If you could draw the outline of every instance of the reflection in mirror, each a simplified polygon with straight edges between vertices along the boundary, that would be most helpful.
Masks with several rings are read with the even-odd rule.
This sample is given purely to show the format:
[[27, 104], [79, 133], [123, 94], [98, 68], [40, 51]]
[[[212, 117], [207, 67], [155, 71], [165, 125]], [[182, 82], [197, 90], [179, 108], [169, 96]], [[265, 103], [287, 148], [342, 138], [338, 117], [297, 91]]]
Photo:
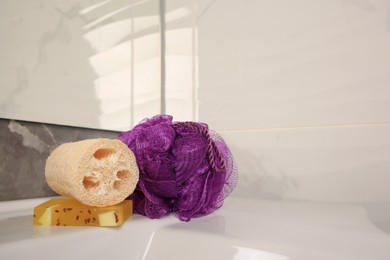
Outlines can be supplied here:
[[147, 0], [76, 0], [69, 1], [59, 0], [44, 1], [40, 0], [5, 0], [0, 3], [0, 71], [1, 75], [0, 117], [5, 118], [111, 130], [127, 130], [135, 123], [160, 112], [160, 32], [159, 1]]

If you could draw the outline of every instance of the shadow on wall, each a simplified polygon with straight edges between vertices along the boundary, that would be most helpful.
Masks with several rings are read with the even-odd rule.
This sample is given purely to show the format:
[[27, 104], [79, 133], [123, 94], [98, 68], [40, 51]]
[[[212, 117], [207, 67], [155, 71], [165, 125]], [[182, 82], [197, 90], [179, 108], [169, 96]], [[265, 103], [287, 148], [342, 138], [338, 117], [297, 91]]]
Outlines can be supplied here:
[[[299, 177], [302, 182], [302, 175], [295, 178], [289, 176], [279, 167], [277, 162], [266, 156], [266, 152], [263, 156], [256, 156], [249, 151], [241, 150], [236, 147], [231, 147], [233, 154], [238, 165], [239, 173], [239, 180], [236, 188], [232, 194], [233, 197], [252, 199], [281, 200], [296, 202], [324, 203], [324, 204], [353, 205], [358, 206], [365, 211], [370, 222], [378, 228], [386, 233], [390, 234], [390, 201], [380, 201], [380, 199], [364, 202], [360, 196], [356, 201], [349, 201], [337, 196], [342, 196], [337, 186], [336, 188], [336, 197], [331, 197], [327, 201], [323, 195], [318, 198], [318, 194], [312, 194], [313, 198], [307, 197], [311, 194], [306, 193], [307, 198], [295, 199], [285, 193], [294, 193], [294, 190], [299, 190]], [[324, 177], [318, 176], [318, 181], [309, 182], [313, 185], [321, 185], [317, 187], [324, 189], [331, 183], [340, 180], [336, 178], [335, 181], [332, 176], [328, 176]], [[345, 189], [345, 194], [348, 198], [352, 197], [349, 193], [357, 192], [353, 189]], [[341, 186], [345, 188], [352, 183], [342, 182]]]
[[372, 223], [377, 227], [383, 231], [389, 234], [390, 234], [390, 201], [385, 201], [383, 202], [362, 203], [361, 205], [367, 212], [369, 218]]
[[283, 199], [285, 194], [288, 190], [297, 188], [298, 186], [297, 181], [293, 178], [285, 174], [276, 161], [264, 154], [263, 156], [257, 156], [250, 152], [251, 151], [242, 150], [236, 147], [230, 147], [238, 166], [239, 178], [236, 188], [232, 194], [232, 196], [236, 197], [256, 199], [266, 199], [279, 200]]

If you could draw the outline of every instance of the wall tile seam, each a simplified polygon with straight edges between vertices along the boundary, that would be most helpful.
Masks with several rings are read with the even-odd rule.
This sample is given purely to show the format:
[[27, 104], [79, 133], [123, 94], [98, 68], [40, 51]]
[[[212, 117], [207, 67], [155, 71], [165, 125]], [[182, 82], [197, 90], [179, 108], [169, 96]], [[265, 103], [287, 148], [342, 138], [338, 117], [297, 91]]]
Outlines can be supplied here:
[[241, 128], [221, 129], [216, 128], [212, 130], [214, 130], [220, 133], [224, 133], [245, 132], [268, 132], [279, 131], [302, 130], [314, 130], [325, 129], [350, 128], [373, 127], [390, 127], [390, 122], [385, 122], [387, 123], [372, 123], [350, 124], [345, 124], [323, 125], [307, 125], [297, 126], [275, 127], [253, 128], [245, 128], [239, 129]]

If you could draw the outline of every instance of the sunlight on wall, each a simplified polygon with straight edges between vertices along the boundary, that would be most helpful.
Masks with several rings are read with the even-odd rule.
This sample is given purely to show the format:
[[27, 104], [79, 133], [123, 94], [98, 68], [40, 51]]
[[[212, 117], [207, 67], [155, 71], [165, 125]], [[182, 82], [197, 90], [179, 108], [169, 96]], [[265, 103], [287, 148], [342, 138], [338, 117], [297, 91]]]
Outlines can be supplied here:
[[[101, 113], [99, 117], [100, 123], [103, 128], [107, 126], [120, 130], [127, 130], [145, 117], [149, 117], [160, 112], [160, 53], [159, 12], [158, 5], [154, 4], [153, 8], [150, 8], [151, 1], [132, 1], [131, 3], [104, 15], [100, 15], [84, 27], [89, 31], [83, 36], [97, 53], [89, 58], [90, 64], [98, 76], [94, 83], [96, 97], [100, 102]], [[110, 17], [121, 12], [126, 12], [130, 18], [117, 21], [110, 21]], [[110, 22], [103, 25], [98, 25], [106, 20]], [[80, 14], [87, 13], [83, 9]], [[91, 16], [91, 10], [87, 12]]]
[[166, 25], [165, 38], [166, 42], [165, 59], [166, 71], [165, 75], [166, 95], [166, 113], [173, 115], [175, 120], [180, 121], [187, 121], [196, 120], [196, 86], [197, 71], [196, 63], [197, 59], [196, 40], [196, 27], [193, 26], [193, 19], [195, 10], [193, 5], [185, 1], [167, 1], [165, 16]]

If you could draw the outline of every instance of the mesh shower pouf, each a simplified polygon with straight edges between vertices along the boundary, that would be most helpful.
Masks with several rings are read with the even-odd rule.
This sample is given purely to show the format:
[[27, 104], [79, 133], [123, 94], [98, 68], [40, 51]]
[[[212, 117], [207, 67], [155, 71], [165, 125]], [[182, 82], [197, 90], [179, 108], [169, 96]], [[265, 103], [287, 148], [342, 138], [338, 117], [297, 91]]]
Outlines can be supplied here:
[[228, 147], [220, 135], [209, 129], [207, 124], [194, 122], [173, 122], [172, 116], [166, 115], [157, 115], [150, 119], [145, 119], [129, 131], [121, 133], [118, 138], [130, 148], [135, 155], [139, 169], [139, 181], [135, 190], [131, 197], [134, 203], [134, 213], [142, 214], [150, 218], [159, 218], [173, 211], [181, 221], [188, 221], [193, 217], [198, 217], [208, 215], [222, 206], [224, 199], [233, 191], [238, 179], [238, 171], [232, 155]]

